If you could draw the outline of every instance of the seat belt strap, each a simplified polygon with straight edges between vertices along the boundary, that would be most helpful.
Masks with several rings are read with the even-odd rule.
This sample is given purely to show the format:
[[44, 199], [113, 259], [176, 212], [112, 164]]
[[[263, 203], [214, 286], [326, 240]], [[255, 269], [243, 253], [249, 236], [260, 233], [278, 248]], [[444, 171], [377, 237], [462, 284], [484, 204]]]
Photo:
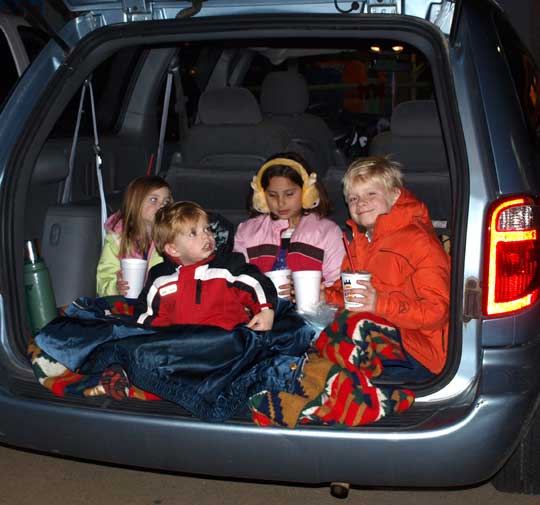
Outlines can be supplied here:
[[179, 67], [178, 55], [173, 59], [174, 63], [171, 69], [173, 73], [174, 83], [176, 94], [176, 112], [178, 117], [179, 133], [179, 140], [182, 141], [187, 136], [188, 130], [188, 124], [185, 103], [185, 98]]
[[105, 196], [102, 172], [102, 151], [99, 143], [96, 114], [94, 97], [93, 88], [91, 80], [88, 80], [88, 85], [91, 104], [92, 118], [94, 138], [94, 143], [93, 147], [95, 156], [96, 172], [99, 190], [101, 205], [101, 219], [102, 225], [101, 229], [102, 233], [102, 246], [104, 242], [106, 234], [105, 225], [107, 218], [107, 205]]
[[84, 102], [88, 80], [85, 80], [81, 90], [81, 94], [80, 99], [75, 128], [73, 136], [68, 165], [68, 175], [65, 181], [61, 202], [63, 204], [70, 202], [72, 198], [72, 184], [76, 151], [77, 145]]
[[100, 208], [102, 228], [101, 234], [102, 236], [102, 244], [104, 243], [106, 231], [104, 226], [107, 219], [107, 210], [101, 166], [102, 164], [102, 152], [99, 143], [93, 88], [91, 79], [87, 78], [83, 83], [77, 116], [68, 165], [68, 175], [65, 182], [61, 202], [64, 204], [70, 202], [72, 198], [72, 189], [74, 169], [79, 133], [86, 91], [88, 88], [90, 98], [93, 128], [94, 140], [93, 148], [95, 156], [96, 170], [100, 199]]
[[167, 124], [168, 112], [172, 87], [173, 76], [173, 72], [170, 67], [167, 74], [166, 86], [160, 128], [159, 141], [156, 161], [154, 173], [157, 175], [160, 174], [163, 155], [164, 145], [165, 132]]

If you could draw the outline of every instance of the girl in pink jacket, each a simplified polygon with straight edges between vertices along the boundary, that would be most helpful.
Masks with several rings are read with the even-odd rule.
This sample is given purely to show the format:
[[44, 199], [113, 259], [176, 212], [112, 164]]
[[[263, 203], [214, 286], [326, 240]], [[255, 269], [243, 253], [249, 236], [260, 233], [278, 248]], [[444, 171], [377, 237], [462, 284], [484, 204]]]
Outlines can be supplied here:
[[[304, 159], [295, 153], [286, 153], [276, 155], [267, 161], [253, 178], [251, 185], [253, 190], [252, 205], [252, 213], [256, 216], [240, 224], [236, 232], [234, 250], [243, 253], [247, 261], [255, 265], [264, 273], [275, 270], [288, 268], [292, 271], [309, 270], [321, 270], [324, 286], [330, 286], [340, 277], [340, 267], [345, 253], [341, 230], [338, 225], [326, 217], [331, 210], [331, 204], [323, 187], [317, 179], [316, 173], [310, 171]], [[289, 296], [290, 284], [280, 286], [279, 296]]]
[[171, 190], [167, 182], [159, 176], [143, 176], [135, 179], [129, 184], [124, 195], [121, 210], [110, 216], [105, 225], [106, 235], [102, 252], [97, 268], [96, 282], [98, 296], [119, 295], [126, 296], [129, 287], [128, 282], [122, 278], [121, 263], [121, 258], [142, 258], [148, 260], [148, 269], [164, 260], [155, 249], [152, 235], [155, 214], [161, 208], [172, 201]]

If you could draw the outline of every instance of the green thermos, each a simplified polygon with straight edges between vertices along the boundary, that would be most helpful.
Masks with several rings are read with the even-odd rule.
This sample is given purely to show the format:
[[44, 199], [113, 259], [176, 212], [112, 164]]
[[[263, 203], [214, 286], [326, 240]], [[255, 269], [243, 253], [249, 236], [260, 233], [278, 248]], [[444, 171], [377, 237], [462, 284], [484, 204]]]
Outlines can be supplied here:
[[41, 328], [57, 316], [56, 304], [49, 272], [44, 261], [40, 256], [35, 242], [31, 240], [25, 242], [24, 281], [26, 300], [31, 332], [36, 335]]

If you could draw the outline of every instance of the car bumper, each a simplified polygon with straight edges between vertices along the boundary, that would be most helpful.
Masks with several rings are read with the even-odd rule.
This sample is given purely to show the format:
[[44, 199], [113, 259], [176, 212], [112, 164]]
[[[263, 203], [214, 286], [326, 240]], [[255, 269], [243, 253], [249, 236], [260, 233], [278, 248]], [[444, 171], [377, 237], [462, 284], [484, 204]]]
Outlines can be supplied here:
[[77, 407], [44, 401], [22, 399], [3, 392], [0, 396], [0, 442], [17, 446], [87, 459], [164, 470], [241, 478], [312, 483], [339, 481], [368, 486], [407, 486], [430, 487], [467, 485], [489, 479], [509, 457], [532, 416], [537, 403], [540, 378], [535, 365], [540, 357], [540, 346], [484, 350], [482, 374], [474, 400], [467, 407], [438, 409], [417, 425], [401, 429], [374, 426], [351, 429], [334, 429], [330, 427], [304, 427], [296, 429], [261, 428], [245, 423], [214, 424], [168, 416], [145, 415]]

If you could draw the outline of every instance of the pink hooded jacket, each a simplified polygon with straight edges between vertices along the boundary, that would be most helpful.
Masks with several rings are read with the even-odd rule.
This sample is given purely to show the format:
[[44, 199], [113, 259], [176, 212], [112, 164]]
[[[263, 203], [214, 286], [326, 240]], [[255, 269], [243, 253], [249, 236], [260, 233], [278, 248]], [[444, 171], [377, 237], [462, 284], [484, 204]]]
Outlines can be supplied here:
[[[121, 267], [119, 252], [123, 223], [119, 211], [109, 217], [105, 224], [106, 235], [100, 259], [97, 267], [96, 284], [97, 296], [117, 295], [117, 273]], [[147, 271], [156, 264], [160, 263], [163, 259], [155, 249], [154, 243], [152, 241], [147, 255], [148, 263]], [[136, 258], [143, 258], [143, 255], [138, 251], [134, 251], [127, 257]]]
[[[338, 225], [329, 219], [321, 217], [314, 213], [302, 217], [291, 238], [287, 259], [287, 265], [292, 271], [309, 270], [321, 270], [325, 285], [330, 286], [339, 278], [341, 264], [345, 253], [341, 230]], [[274, 220], [268, 215], [261, 215], [241, 223], [238, 227], [235, 237], [234, 251], [243, 253], [247, 261], [255, 265], [264, 273], [271, 270], [280, 248], [282, 231], [289, 227], [288, 220]]]

